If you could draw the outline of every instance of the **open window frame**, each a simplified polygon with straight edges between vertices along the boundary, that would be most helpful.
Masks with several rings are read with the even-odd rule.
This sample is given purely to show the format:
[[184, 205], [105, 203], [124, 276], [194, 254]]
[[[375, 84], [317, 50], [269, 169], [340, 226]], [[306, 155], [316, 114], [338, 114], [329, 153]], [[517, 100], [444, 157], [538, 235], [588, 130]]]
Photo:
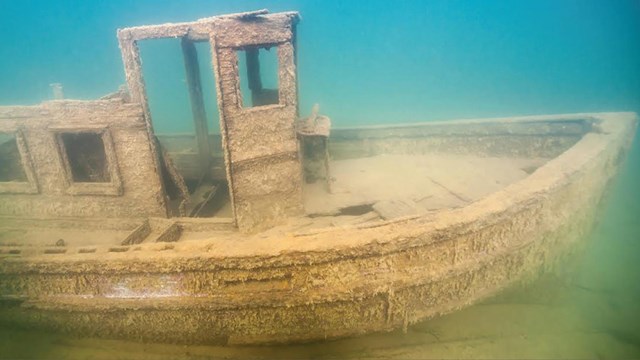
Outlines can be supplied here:
[[18, 181], [0, 182], [0, 194], [35, 194], [39, 193], [39, 189], [33, 165], [24, 134], [22, 129], [18, 128], [18, 129], [7, 131], [0, 131], [0, 134], [8, 135], [12, 135], [15, 140], [19, 154], [22, 169], [26, 178], [26, 181]]
[[[238, 104], [241, 111], [250, 111], [253, 109], [280, 107], [284, 106], [281, 101], [280, 88], [281, 81], [280, 76], [279, 44], [272, 44], [268, 43], [251, 45], [235, 48], [235, 54], [238, 61], [237, 71], [238, 87], [240, 94], [238, 100]], [[275, 87], [265, 87], [266, 80], [275, 78]]]
[[[64, 175], [65, 189], [66, 193], [72, 195], [89, 195], [120, 196], [123, 194], [123, 190], [121, 178], [119, 171], [117, 158], [112, 138], [111, 133], [108, 127], [101, 126], [99, 127], [91, 127], [71, 128], [57, 127], [49, 129], [54, 138], [60, 166]], [[95, 134], [99, 136], [104, 147], [104, 153], [108, 171], [109, 178], [109, 182], [79, 182], [75, 180], [65, 144], [63, 138], [63, 134], [80, 134], [82, 133]]]

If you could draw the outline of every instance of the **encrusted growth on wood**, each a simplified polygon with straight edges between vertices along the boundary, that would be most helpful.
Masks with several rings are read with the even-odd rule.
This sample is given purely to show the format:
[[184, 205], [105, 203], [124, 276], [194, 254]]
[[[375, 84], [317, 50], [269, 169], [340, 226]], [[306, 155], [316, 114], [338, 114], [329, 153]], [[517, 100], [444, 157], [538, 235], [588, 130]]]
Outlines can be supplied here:
[[[109, 100], [81, 101], [65, 100], [48, 102], [35, 106], [0, 107], [0, 132], [17, 134], [21, 158], [28, 178], [24, 191], [7, 191], [0, 196], [0, 216], [12, 216], [38, 218], [73, 217], [90, 217], [97, 218], [162, 216], [166, 213], [161, 200], [160, 179], [153, 170], [154, 154], [150, 151], [149, 142], [141, 106], [117, 98]], [[105, 182], [85, 182], [73, 177], [71, 165], [64, 149], [62, 134], [75, 134], [80, 133], [96, 134], [101, 141], [93, 145], [102, 146], [107, 167]], [[3, 183], [0, 188], [23, 186], [18, 183]]]
[[[128, 28], [117, 31], [129, 86], [134, 101], [143, 103], [148, 126], [152, 130], [137, 45], [138, 41], [149, 39], [178, 37], [182, 40], [194, 117], [199, 134], [197, 142], [201, 161], [208, 165], [209, 143], [203, 111], [200, 86], [197, 80], [197, 62], [192, 41], [209, 41], [211, 45], [222, 134], [222, 145], [233, 213], [238, 227], [243, 231], [252, 232], [282, 223], [287, 217], [302, 213], [302, 190], [301, 167], [294, 125], [297, 114], [297, 94], [295, 52], [293, 37], [298, 17], [296, 13], [269, 14], [262, 10], [256, 12], [236, 14], [202, 19], [191, 23], [169, 24]], [[240, 88], [237, 51], [256, 47], [267, 47], [276, 49], [279, 63], [278, 77], [279, 85], [277, 104], [243, 109]]]

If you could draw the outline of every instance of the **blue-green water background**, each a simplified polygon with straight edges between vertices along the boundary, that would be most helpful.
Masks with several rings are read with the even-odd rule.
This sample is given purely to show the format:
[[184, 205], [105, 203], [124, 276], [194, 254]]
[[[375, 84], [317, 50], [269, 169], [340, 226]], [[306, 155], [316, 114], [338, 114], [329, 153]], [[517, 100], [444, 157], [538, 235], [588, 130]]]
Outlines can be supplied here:
[[[218, 14], [267, 8], [273, 11], [298, 10], [302, 17], [299, 29], [299, 87], [301, 112], [306, 113], [313, 103], [320, 103], [322, 112], [332, 117], [334, 126], [342, 126], [536, 114], [609, 111], [640, 111], [640, 0], [593, 1], [589, 0], [479, 1], [436, 0], [430, 1], [331, 0], [319, 1], [210, 1], [114, 0], [109, 1], [69, 0], [42, 1], [0, 0], [0, 105], [33, 104], [51, 98], [50, 83], [61, 82], [68, 98], [93, 99], [115, 90], [125, 82], [115, 29], [137, 25], [187, 21]], [[640, 345], [640, 293], [640, 146], [637, 140], [593, 236], [593, 243], [578, 278], [582, 288], [595, 289], [617, 301], [613, 311], [603, 315], [600, 307], [584, 304], [579, 313], [592, 320], [594, 329], [617, 331], [630, 344]], [[191, 130], [183, 68], [176, 41], [141, 43], [142, 54], [154, 113], [154, 122], [158, 132]], [[206, 44], [200, 44], [201, 67], [212, 125], [216, 115]], [[47, 357], [47, 352], [22, 353], [15, 353]]]
[[[0, 0], [0, 105], [36, 103], [50, 97], [49, 83], [63, 83], [67, 97], [91, 99], [115, 90], [125, 81], [116, 36], [116, 29], [129, 26], [193, 20], [211, 15], [267, 8], [273, 11], [296, 10], [303, 16], [299, 28], [299, 70], [301, 111], [306, 112], [314, 102], [320, 103], [323, 112], [331, 116], [336, 125], [422, 121], [435, 119], [640, 109], [640, 0], [594, 1], [590, 0], [480, 1], [435, 0], [431, 1], [332, 0], [320, 1], [220, 1], [112, 0], [108, 1], [62, 0], [51, 1]], [[156, 66], [154, 74], [184, 78], [183, 69], [173, 58], [157, 59], [147, 56], [143, 60]], [[176, 87], [174, 94], [185, 97], [185, 88]]]

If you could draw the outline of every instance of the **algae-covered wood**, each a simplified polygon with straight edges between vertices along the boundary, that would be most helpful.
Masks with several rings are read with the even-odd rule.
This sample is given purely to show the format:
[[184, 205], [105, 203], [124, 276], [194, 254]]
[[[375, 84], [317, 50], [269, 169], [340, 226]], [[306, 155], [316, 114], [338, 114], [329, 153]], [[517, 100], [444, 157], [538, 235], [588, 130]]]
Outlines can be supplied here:
[[1, 310], [4, 319], [67, 331], [93, 335], [188, 343], [221, 343], [225, 344], [309, 341], [405, 328], [418, 321], [468, 306], [516, 282], [531, 279], [580, 250], [600, 210], [603, 196], [621, 164], [635, 129], [637, 118], [633, 113], [592, 114], [601, 121], [601, 131], [586, 133], [576, 144], [523, 179], [466, 206], [369, 224], [359, 224], [301, 233], [274, 231], [252, 236], [222, 232], [214, 239], [168, 243], [142, 243], [125, 251], [17, 256], [5, 253], [0, 266], [0, 294], [9, 300]]

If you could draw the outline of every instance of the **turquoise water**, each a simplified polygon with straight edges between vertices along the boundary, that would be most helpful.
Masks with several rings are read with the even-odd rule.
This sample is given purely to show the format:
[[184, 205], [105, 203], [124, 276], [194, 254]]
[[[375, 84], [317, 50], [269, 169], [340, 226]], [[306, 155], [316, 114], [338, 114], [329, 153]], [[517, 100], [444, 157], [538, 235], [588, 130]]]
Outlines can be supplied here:
[[[640, 1], [454, 1], [123, 1], [40, 1], [0, 0], [0, 105], [33, 104], [51, 98], [50, 83], [62, 83], [67, 98], [93, 99], [114, 91], [125, 81], [115, 32], [118, 27], [192, 20], [212, 15], [265, 8], [275, 11], [298, 10], [303, 18], [299, 26], [299, 76], [301, 111], [306, 114], [315, 102], [339, 126], [554, 113], [611, 111], [640, 111]], [[640, 358], [640, 213], [640, 142], [636, 142], [596, 229], [584, 263], [572, 280], [546, 278], [526, 288], [517, 289], [481, 305], [411, 328], [408, 334], [393, 333], [320, 344], [254, 348], [189, 347], [79, 338], [13, 329], [0, 330], [0, 358], [174, 358], [178, 357], [353, 358], [361, 356], [379, 358], [497, 358]], [[184, 74], [177, 41], [162, 41], [140, 44], [158, 132], [192, 132]], [[215, 125], [217, 111], [206, 43], [198, 47], [208, 116]]]
[[[638, 1], [545, 0], [527, 1], [313, 1], [188, 1], [126, 0], [98, 1], [68, 0], [48, 1], [1, 0], [0, 5], [0, 105], [36, 103], [50, 97], [49, 83], [62, 82], [67, 97], [92, 99], [113, 91], [125, 81], [115, 34], [116, 29], [129, 26], [193, 20], [210, 15], [267, 8], [272, 11], [299, 10], [302, 18], [299, 28], [299, 71], [301, 112], [306, 113], [316, 101], [337, 127], [358, 124], [421, 121], [426, 120], [535, 114], [640, 109], [640, 5]], [[184, 69], [171, 58], [147, 60], [166, 66], [165, 76], [180, 76]], [[185, 88], [176, 88], [175, 96], [184, 96]]]

